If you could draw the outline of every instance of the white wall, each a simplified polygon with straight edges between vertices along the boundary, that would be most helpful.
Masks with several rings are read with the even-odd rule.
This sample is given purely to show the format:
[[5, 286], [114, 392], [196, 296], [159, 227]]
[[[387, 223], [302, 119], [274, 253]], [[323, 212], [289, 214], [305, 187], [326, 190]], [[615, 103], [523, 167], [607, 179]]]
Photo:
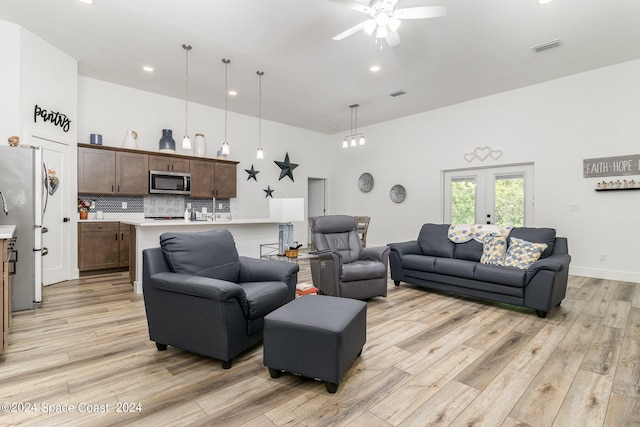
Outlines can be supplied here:
[[[298, 197], [307, 198], [307, 180], [308, 176], [329, 178], [327, 167], [327, 154], [323, 147], [328, 137], [323, 134], [264, 120], [262, 124], [262, 144], [265, 154], [264, 160], [256, 160], [255, 156], [258, 145], [258, 118], [228, 112], [228, 138], [231, 148], [231, 154], [227, 159], [240, 162], [237, 168], [237, 197], [231, 200], [231, 213], [236, 218], [264, 218], [269, 216], [267, 195], [263, 190], [269, 186], [274, 190], [273, 197]], [[192, 154], [181, 149], [181, 143], [184, 132], [184, 100], [159, 95], [80, 76], [78, 105], [79, 113], [79, 142], [89, 143], [89, 134], [96, 133], [103, 134], [103, 145], [120, 147], [128, 129], [134, 129], [138, 134], [138, 149], [158, 152], [158, 144], [163, 128], [172, 129], [177, 154]], [[195, 133], [204, 133], [206, 145], [206, 157], [214, 158], [224, 138], [224, 111], [199, 104], [189, 103], [189, 132], [193, 142]], [[287, 177], [279, 180], [280, 169], [273, 161], [283, 161], [288, 151], [291, 162], [300, 164], [293, 172], [294, 182]], [[306, 226], [295, 226], [295, 240], [306, 242]], [[257, 181], [247, 179], [246, 169], [250, 169], [252, 164], [258, 172]]]
[[[71, 141], [75, 146], [77, 139], [78, 120], [77, 107], [77, 61], [25, 29], [20, 30], [20, 127], [23, 133], [28, 130]], [[50, 112], [57, 112], [65, 115], [72, 121], [67, 131], [49, 121], [45, 121], [40, 118], [34, 121], [34, 109], [36, 105]]]
[[20, 46], [18, 42], [20, 38], [20, 26], [0, 20], [0, 57], [3, 58], [3, 63], [0, 69], [0, 104], [0, 143], [5, 144], [9, 136], [16, 135], [21, 135], [19, 121], [19, 86], [17, 83], [20, 79]]
[[[583, 179], [582, 159], [640, 153], [640, 119], [640, 61], [632, 61], [391, 121], [364, 128], [368, 144], [363, 148], [341, 149], [341, 135], [334, 135], [329, 145], [336, 160], [330, 195], [330, 212], [372, 216], [368, 237], [372, 245], [415, 239], [421, 225], [426, 222], [442, 222], [441, 170], [529, 162], [535, 162], [535, 225], [556, 228], [558, 235], [568, 237], [570, 253], [573, 257], [571, 274], [640, 282], [637, 244], [640, 234], [637, 217], [640, 212], [640, 191], [595, 193], [597, 178]], [[466, 162], [464, 154], [487, 145], [505, 152], [499, 161], [491, 160]], [[371, 172], [375, 181], [373, 191], [362, 194], [357, 187], [357, 179], [362, 172]], [[405, 203], [395, 204], [389, 200], [389, 190], [395, 184], [402, 184], [408, 189]], [[599, 253], [607, 253], [607, 262], [598, 261]], [[579, 211], [569, 211], [569, 205], [579, 205]], [[367, 113], [364, 105], [360, 116]]]

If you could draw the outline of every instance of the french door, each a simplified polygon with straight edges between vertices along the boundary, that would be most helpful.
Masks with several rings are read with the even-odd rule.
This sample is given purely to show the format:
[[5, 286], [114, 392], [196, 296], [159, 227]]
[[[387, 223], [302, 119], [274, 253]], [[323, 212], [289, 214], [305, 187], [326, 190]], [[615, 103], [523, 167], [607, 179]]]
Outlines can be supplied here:
[[534, 169], [532, 164], [497, 167], [444, 171], [444, 219], [446, 223], [489, 224], [518, 226], [533, 226], [533, 208], [534, 204], [533, 177]]

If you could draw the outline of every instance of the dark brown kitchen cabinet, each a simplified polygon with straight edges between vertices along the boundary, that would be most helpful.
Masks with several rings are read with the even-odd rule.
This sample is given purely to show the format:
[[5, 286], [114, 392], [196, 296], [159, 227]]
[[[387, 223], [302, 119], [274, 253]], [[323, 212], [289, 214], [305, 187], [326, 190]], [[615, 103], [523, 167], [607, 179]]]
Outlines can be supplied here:
[[119, 224], [119, 238], [120, 236], [119, 245], [119, 258], [118, 267], [128, 267], [130, 260], [130, 225], [126, 224]]
[[88, 222], [84, 223], [80, 222], [78, 225], [78, 265], [80, 272], [128, 267], [129, 263], [129, 247], [130, 229], [128, 225], [117, 222]]
[[215, 197], [220, 198], [236, 198], [236, 164], [216, 162], [215, 165]]
[[148, 178], [148, 155], [144, 154], [124, 152], [116, 152], [116, 173], [115, 177], [116, 189], [116, 194], [137, 195], [147, 195], [149, 191]]
[[232, 198], [236, 197], [236, 163], [226, 163], [207, 160], [190, 160], [191, 186], [191, 197], [198, 198], [206, 198], [210, 197], [221, 198]]
[[78, 147], [78, 193], [138, 195], [148, 195], [148, 155], [133, 152], [83, 147]]
[[114, 193], [115, 187], [116, 162], [115, 152], [111, 151], [79, 147], [78, 150], [78, 193], [110, 194]]
[[164, 171], [186, 173], [190, 171], [189, 160], [184, 158], [180, 158], [168, 156], [149, 155], [149, 170], [160, 171]]
[[12, 271], [15, 272], [15, 265], [10, 260], [10, 239], [0, 239], [0, 248], [2, 260], [1, 264], [2, 268], [2, 278], [0, 281], [0, 335], [0, 354], [7, 350], [9, 335], [9, 330], [12, 310], [11, 301], [12, 296], [11, 292], [12, 284]]

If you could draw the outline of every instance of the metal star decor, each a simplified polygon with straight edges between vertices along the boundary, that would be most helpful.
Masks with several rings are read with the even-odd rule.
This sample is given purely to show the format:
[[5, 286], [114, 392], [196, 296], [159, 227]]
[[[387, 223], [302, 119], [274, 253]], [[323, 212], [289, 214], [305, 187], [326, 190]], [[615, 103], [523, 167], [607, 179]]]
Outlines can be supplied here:
[[284, 162], [274, 161], [281, 169], [279, 180], [287, 176], [294, 182], [293, 171], [299, 164], [294, 164], [290, 162], [289, 156], [287, 151], [285, 157]]
[[262, 190], [265, 191], [266, 195], [265, 198], [268, 197], [273, 197], [272, 193], [274, 192], [274, 189], [270, 189], [270, 186], [268, 186], [267, 189]]
[[246, 169], [244, 170], [248, 173], [248, 177], [247, 180], [250, 180], [252, 177], [256, 182], [257, 180], [257, 174], [261, 171], [256, 171], [254, 168], [253, 164], [252, 163], [251, 169]]

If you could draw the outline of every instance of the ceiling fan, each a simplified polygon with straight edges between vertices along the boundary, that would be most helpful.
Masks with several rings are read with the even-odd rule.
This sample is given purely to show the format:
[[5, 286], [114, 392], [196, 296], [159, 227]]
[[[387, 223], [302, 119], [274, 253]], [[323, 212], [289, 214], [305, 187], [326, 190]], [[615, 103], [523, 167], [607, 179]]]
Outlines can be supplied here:
[[419, 19], [439, 17], [446, 15], [447, 11], [447, 6], [426, 6], [394, 9], [399, 0], [373, 0], [369, 1], [347, 0], [331, 0], [334, 2], [340, 4], [371, 16], [371, 18], [360, 23], [333, 37], [333, 40], [341, 40], [361, 30], [372, 36], [375, 33], [377, 39], [384, 38], [391, 47], [400, 43], [400, 39], [397, 31], [403, 19]]

